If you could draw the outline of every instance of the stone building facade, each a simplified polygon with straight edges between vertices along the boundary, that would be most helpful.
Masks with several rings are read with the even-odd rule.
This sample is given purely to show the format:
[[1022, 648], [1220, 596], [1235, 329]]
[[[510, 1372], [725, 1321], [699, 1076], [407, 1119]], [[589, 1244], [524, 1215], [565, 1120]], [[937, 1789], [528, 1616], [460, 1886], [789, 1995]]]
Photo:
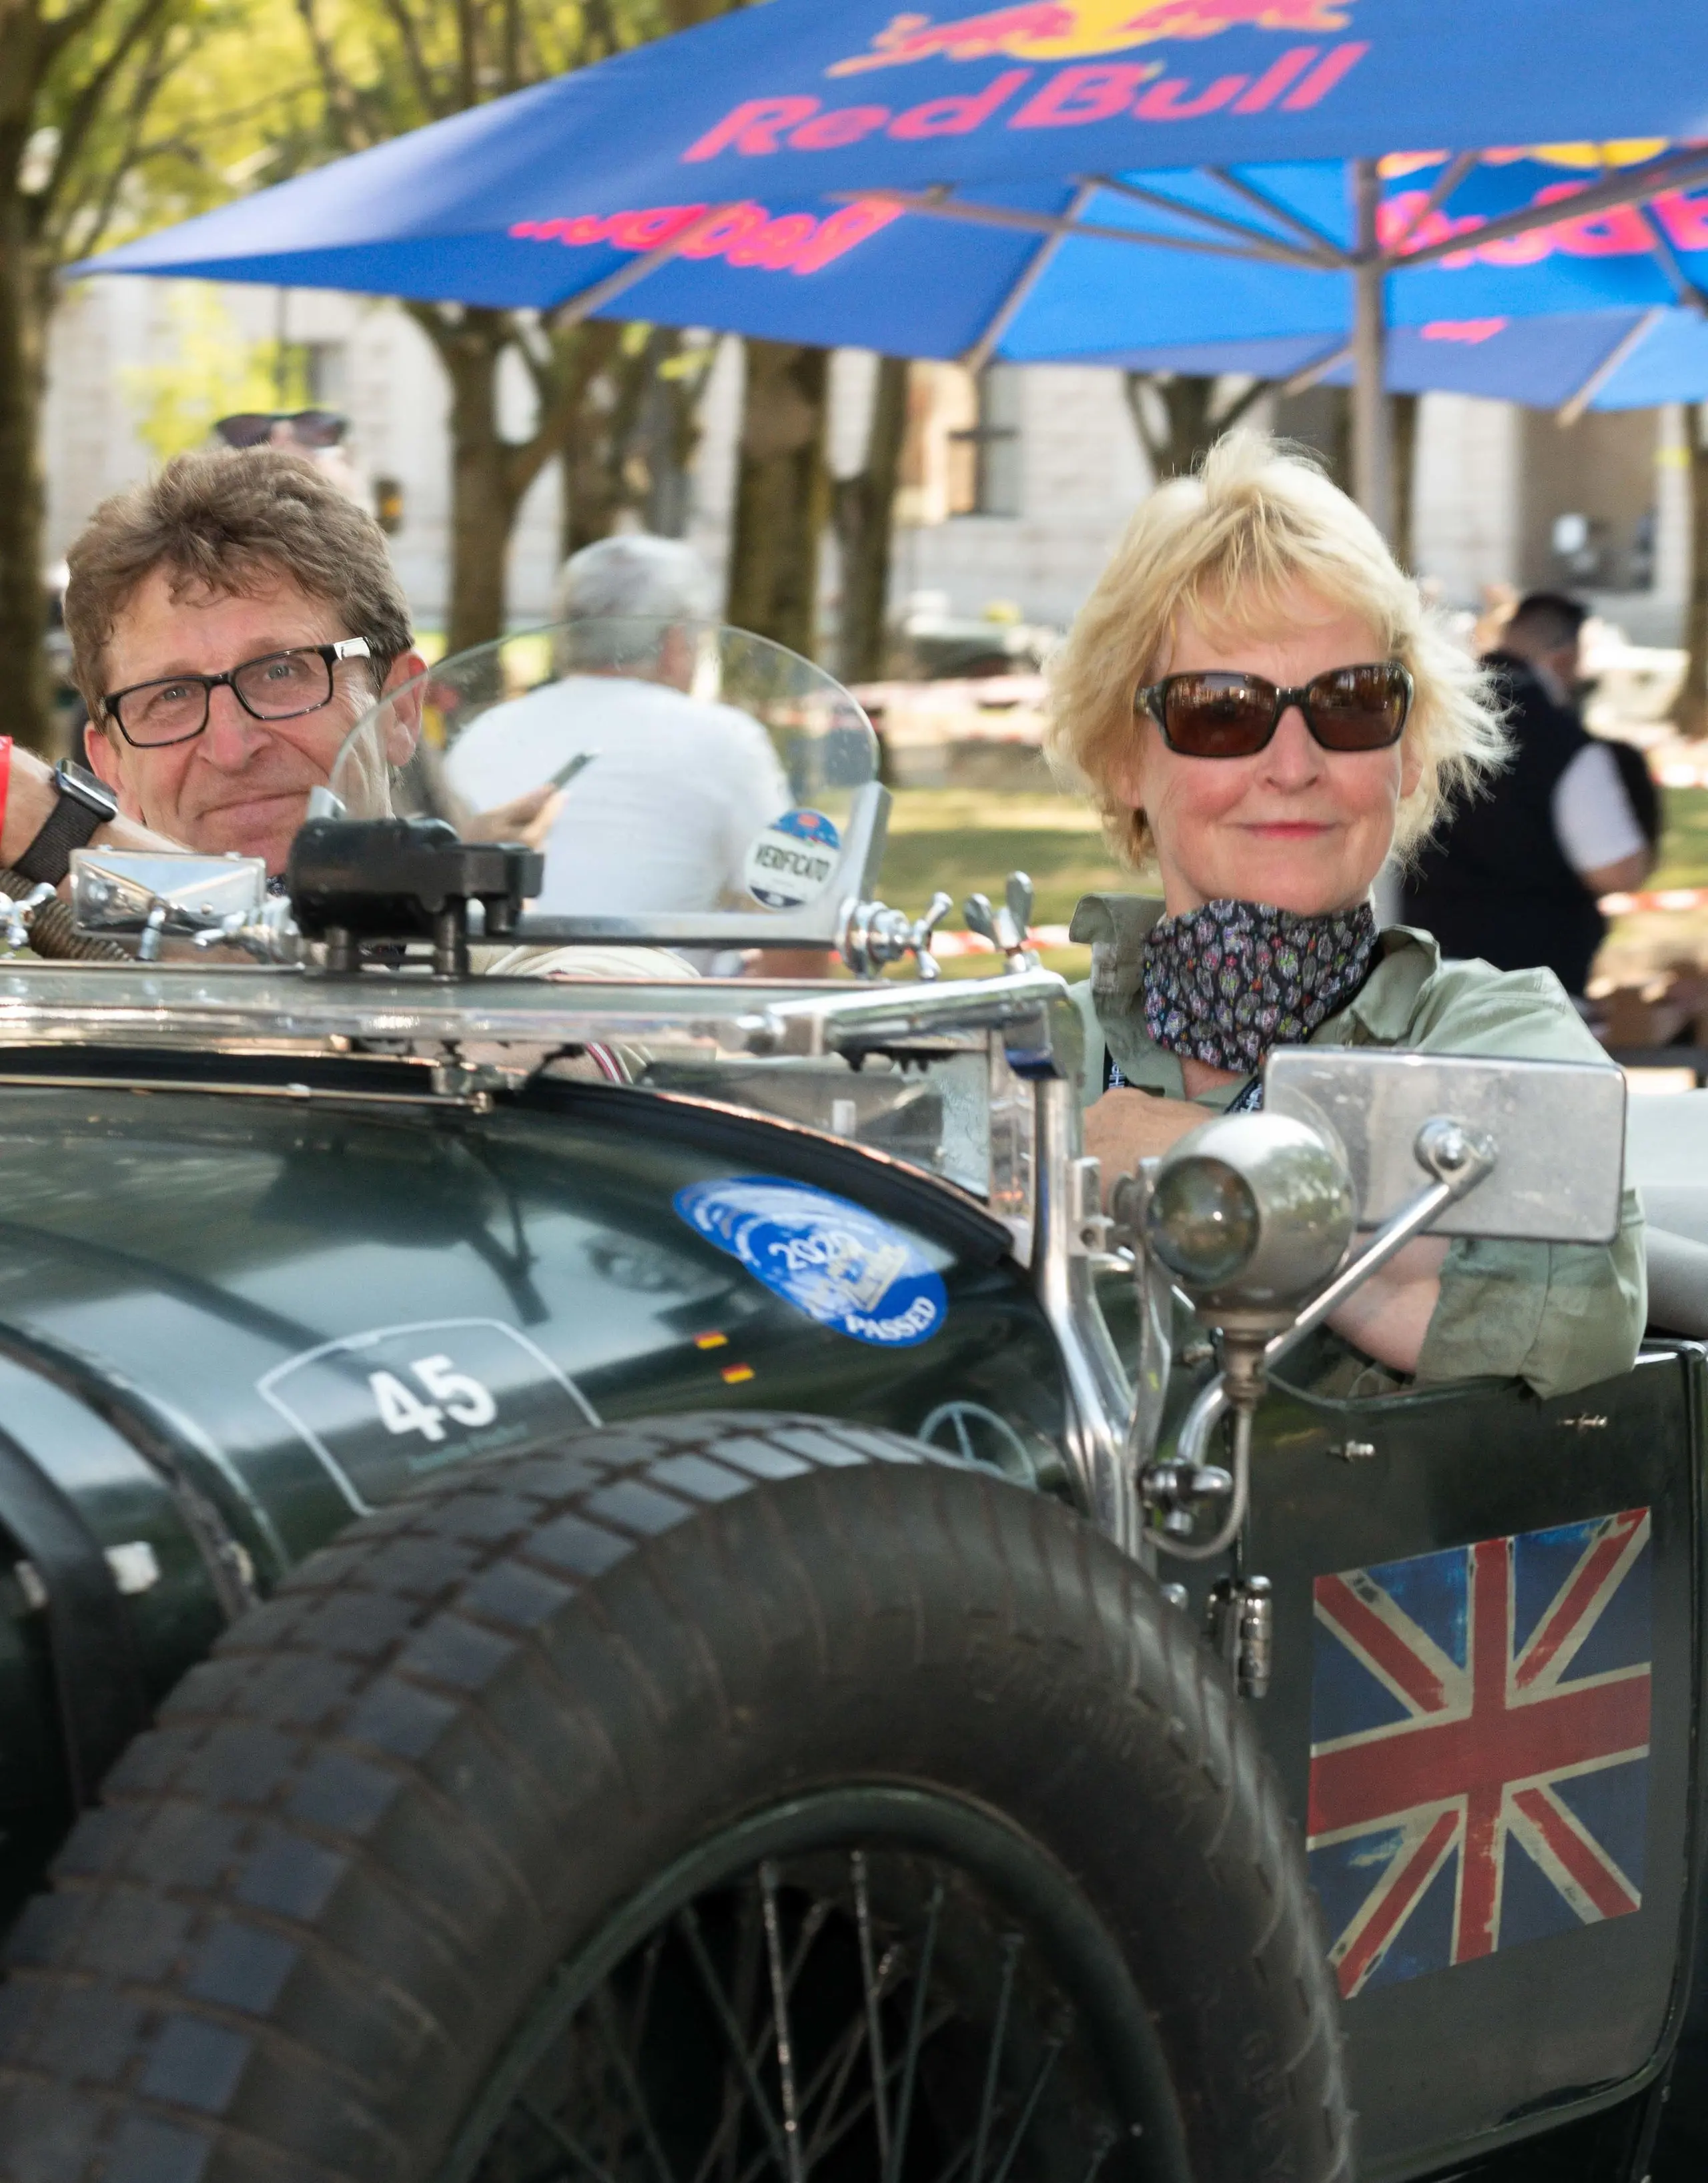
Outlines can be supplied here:
[[[957, 617], [996, 611], [1031, 622], [1064, 625], [1091, 583], [1149, 479], [1116, 372], [1093, 367], [999, 368], [980, 389], [954, 366], [923, 364], [914, 372], [914, 423], [893, 561], [896, 608], [920, 600]], [[1418, 567], [1453, 604], [1474, 607], [1488, 586], [1569, 583], [1591, 592], [1639, 642], [1672, 642], [1685, 582], [1686, 515], [1681, 420], [1675, 412], [1588, 416], [1564, 430], [1549, 415], [1463, 397], [1429, 396], [1420, 407], [1413, 533]], [[394, 489], [400, 515], [393, 549], [420, 627], [431, 630], [443, 613], [448, 482], [445, 385], [429, 344], [397, 305], [340, 294], [226, 286], [214, 292], [238, 337], [255, 343], [284, 339], [308, 357], [314, 397], [349, 414], [353, 458], [366, 475]], [[86, 283], [66, 297], [53, 329], [46, 436], [51, 558], [57, 559], [100, 497], [145, 472], [151, 457], [137, 430], [136, 369], [170, 359], [182, 333], [184, 284], [116, 278]], [[727, 532], [741, 381], [740, 346], [723, 342], [707, 387], [689, 531], [715, 567], [721, 564]], [[527, 496], [512, 541], [509, 599], [519, 624], [546, 616], [558, 554], [561, 508], [554, 467]], [[844, 471], [858, 465], [873, 363], [868, 355], [841, 352], [832, 375], [832, 464]], [[520, 366], [501, 392], [510, 430], [525, 426], [531, 393]], [[834, 554], [825, 567], [826, 619], [834, 620]], [[1581, 528], [1584, 542], [1570, 554], [1559, 548]]]

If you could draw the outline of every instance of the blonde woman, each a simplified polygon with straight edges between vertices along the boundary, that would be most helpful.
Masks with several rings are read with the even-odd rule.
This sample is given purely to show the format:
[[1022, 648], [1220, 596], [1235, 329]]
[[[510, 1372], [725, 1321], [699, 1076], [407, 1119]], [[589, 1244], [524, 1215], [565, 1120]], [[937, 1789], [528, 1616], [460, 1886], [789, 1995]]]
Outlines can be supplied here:
[[[1450, 794], [1471, 792], [1505, 755], [1501, 726], [1473, 662], [1445, 632], [1366, 518], [1308, 460], [1256, 434], [1237, 433], [1216, 444], [1197, 475], [1164, 484], [1142, 505], [1054, 667], [1053, 755], [1090, 788], [1122, 860], [1160, 874], [1161, 897], [1092, 896], [1080, 903], [1071, 933], [1093, 945], [1093, 978], [1077, 993], [1088, 1022], [1087, 1141], [1113, 1177], [1219, 1111], [1256, 1102], [1262, 1058], [1277, 1044], [1359, 1044], [1521, 1058], [1605, 1059], [1551, 974], [1444, 961], [1428, 934], [1376, 925], [1370, 891], [1385, 860], [1423, 839]], [[1356, 1353], [1423, 1382], [1483, 1374], [1522, 1376], [1539, 1394], [1560, 1392], [1629, 1369], [1646, 1315], [1640, 1208], [1627, 1191], [1619, 1238], [1605, 1248], [1420, 1238], [1350, 1299], [1332, 1325]]]

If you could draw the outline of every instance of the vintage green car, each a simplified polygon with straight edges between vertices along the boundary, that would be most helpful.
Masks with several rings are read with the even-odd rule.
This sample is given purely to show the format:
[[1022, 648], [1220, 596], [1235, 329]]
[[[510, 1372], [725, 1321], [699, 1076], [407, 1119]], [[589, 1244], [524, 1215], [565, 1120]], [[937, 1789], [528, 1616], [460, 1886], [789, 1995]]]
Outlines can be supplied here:
[[[1612, 1069], [1289, 1053], [1271, 1061], [1265, 1112], [1220, 1121], [1121, 1191], [1110, 1220], [1079, 1134], [1080, 1016], [1025, 951], [1026, 896], [973, 909], [1010, 958], [988, 980], [932, 980], [928, 927], [874, 901], [887, 802], [859, 708], [806, 664], [727, 632], [690, 632], [693, 690], [761, 724], [793, 799], [747, 853], [744, 903], [577, 904], [602, 678], [654, 672], [657, 630], [587, 661], [565, 632], [444, 665], [360, 728], [297, 841], [287, 899], [241, 863], [81, 855], [71, 942], [62, 904], [20, 904], [14, 936], [85, 956], [0, 966], [0, 1843], [11, 1939], [0, 2005], [0, 2153], [16, 2183], [1015, 2183], [1644, 2175], [1688, 1992], [1697, 1875], [1705, 1249], [1694, 1099], [1652, 1103], [1638, 1163], [1677, 1235], [1658, 1247], [1656, 1332], [1627, 1378], [1556, 1402], [1499, 1382], [1350, 1400], [1300, 1361], [1360, 1225], [1381, 1251], [1422, 1227], [1583, 1241], [1611, 1235], [1621, 1182], [1624, 1083]], [[568, 797], [543, 855], [461, 837], [457, 752], [518, 705], [557, 713]], [[801, 976], [835, 949], [857, 977]]]

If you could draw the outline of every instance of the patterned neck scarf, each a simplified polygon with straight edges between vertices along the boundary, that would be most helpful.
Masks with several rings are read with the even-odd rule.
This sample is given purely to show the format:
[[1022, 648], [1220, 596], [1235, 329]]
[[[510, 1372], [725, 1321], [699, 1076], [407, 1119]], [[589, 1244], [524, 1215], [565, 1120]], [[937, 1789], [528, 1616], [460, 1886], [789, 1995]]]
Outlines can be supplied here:
[[1255, 1072], [1273, 1047], [1299, 1042], [1360, 989], [1369, 972], [1378, 938], [1373, 913], [1367, 902], [1349, 909], [1310, 916], [1237, 900], [1219, 899], [1194, 911], [1159, 919], [1144, 942], [1142, 986], [1143, 1019], [1149, 1036], [1162, 1048], [1221, 1069]]

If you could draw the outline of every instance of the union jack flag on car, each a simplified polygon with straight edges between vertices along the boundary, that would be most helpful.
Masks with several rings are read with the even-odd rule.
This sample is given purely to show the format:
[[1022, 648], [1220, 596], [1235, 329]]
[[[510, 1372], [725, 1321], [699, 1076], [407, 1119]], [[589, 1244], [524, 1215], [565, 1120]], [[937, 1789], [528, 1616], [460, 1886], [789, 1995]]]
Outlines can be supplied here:
[[1650, 1511], [1639, 1508], [1316, 1578], [1309, 1835], [1311, 1872], [1333, 1936], [1331, 1952], [1344, 1996], [1464, 1963], [1534, 1938], [1635, 1912], [1641, 1907], [1647, 1803], [1652, 1641]]

